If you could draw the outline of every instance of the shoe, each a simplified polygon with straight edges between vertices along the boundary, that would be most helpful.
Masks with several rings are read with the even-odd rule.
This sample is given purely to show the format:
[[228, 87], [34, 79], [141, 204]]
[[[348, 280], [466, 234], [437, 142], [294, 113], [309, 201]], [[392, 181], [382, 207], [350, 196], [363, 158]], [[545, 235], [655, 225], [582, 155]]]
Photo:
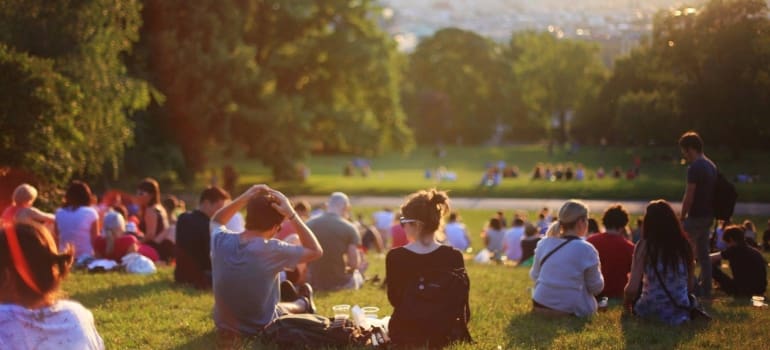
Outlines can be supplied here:
[[310, 284], [304, 283], [299, 286], [297, 294], [305, 300], [307, 307], [307, 313], [314, 314], [316, 311], [316, 309], [313, 298], [313, 290]]
[[299, 297], [296, 289], [292, 282], [288, 280], [286, 280], [280, 283], [280, 300], [283, 302], [291, 302], [295, 301]]

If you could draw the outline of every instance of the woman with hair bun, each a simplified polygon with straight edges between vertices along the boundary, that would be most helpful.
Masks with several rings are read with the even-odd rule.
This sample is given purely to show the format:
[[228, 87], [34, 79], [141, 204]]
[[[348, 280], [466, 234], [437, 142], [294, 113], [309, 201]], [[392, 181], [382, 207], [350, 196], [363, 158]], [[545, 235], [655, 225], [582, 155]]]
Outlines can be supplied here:
[[[400, 222], [411, 242], [401, 247], [395, 248], [389, 251], [386, 258], [386, 274], [388, 298], [394, 309], [389, 325], [390, 336], [395, 346], [415, 346], [442, 347], [452, 342], [471, 340], [467, 330], [467, 323], [470, 316], [467, 300], [468, 296], [469, 284], [464, 268], [463, 256], [460, 251], [449, 246], [441, 245], [436, 238], [443, 218], [449, 211], [449, 198], [445, 192], [432, 189], [428, 191], [419, 191], [410, 195], [402, 206]], [[438, 286], [430, 280], [441, 273], [446, 274], [458, 273], [460, 283], [449, 289], [436, 288], [435, 298], [422, 299], [417, 296]], [[437, 308], [437, 312], [424, 311], [432, 308]]]
[[33, 223], [18, 223], [14, 225], [5, 225], [0, 233], [0, 349], [104, 349], [104, 344], [95, 327], [93, 315], [79, 303], [59, 298], [59, 289], [62, 281], [68, 274], [73, 261], [73, 249], [69, 244], [61, 254], [50, 232], [43, 226]]
[[545, 237], [538, 242], [530, 275], [535, 284], [532, 297], [534, 311], [552, 314], [569, 314], [582, 317], [596, 313], [598, 306], [595, 296], [604, 289], [604, 281], [600, 269], [600, 262], [597, 250], [589, 243], [583, 240], [588, 230], [588, 207], [578, 200], [570, 200], [563, 205], [558, 214], [558, 220], [551, 224]]

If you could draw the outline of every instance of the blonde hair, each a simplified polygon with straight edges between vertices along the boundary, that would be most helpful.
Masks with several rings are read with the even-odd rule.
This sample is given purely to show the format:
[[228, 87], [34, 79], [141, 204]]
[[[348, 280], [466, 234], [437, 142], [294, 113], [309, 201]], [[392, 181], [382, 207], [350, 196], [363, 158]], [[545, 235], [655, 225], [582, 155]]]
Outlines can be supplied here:
[[17, 186], [13, 193], [12, 200], [15, 205], [20, 205], [28, 203], [32, 203], [37, 198], [38, 192], [33, 186], [26, 183], [24, 183], [18, 186]]
[[558, 216], [558, 220], [551, 224], [546, 234], [547, 237], [561, 237], [567, 231], [573, 228], [580, 218], [587, 218], [589, 213], [588, 208], [582, 201], [572, 199], [566, 202], [559, 211]]
[[126, 224], [125, 220], [121, 214], [115, 211], [110, 211], [105, 215], [104, 220], [104, 228], [103, 228], [106, 241], [106, 247], [105, 252], [107, 256], [111, 255], [113, 251], [115, 239], [123, 235], [126, 229]]

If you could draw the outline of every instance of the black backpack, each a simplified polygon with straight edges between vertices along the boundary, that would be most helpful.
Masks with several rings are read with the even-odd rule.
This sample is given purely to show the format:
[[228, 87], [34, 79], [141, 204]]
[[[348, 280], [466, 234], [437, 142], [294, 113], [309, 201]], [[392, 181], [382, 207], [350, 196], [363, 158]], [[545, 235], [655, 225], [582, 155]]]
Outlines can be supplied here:
[[328, 318], [314, 314], [288, 314], [280, 317], [267, 326], [263, 333], [264, 339], [277, 345], [282, 349], [290, 348], [313, 349], [320, 347], [343, 347], [368, 345], [370, 335], [354, 326], [349, 319], [342, 325], [333, 326]]
[[389, 327], [392, 340], [397, 344], [423, 345], [427, 343], [431, 347], [442, 347], [453, 342], [473, 342], [467, 327], [470, 318], [469, 297], [470, 283], [465, 267], [453, 269], [426, 269], [415, 272], [413, 281], [405, 288], [401, 303], [394, 312]]
[[734, 209], [738, 195], [734, 184], [727, 180], [723, 174], [718, 171], [714, 186], [713, 203], [714, 214], [716, 219], [720, 220], [724, 220], [729, 222], [734, 212]]

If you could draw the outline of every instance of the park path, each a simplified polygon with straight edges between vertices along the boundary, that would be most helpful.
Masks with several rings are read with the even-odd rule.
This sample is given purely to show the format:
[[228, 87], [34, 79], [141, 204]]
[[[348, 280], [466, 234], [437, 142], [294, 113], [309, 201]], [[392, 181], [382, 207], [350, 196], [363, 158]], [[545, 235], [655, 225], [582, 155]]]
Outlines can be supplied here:
[[[514, 210], [536, 211], [546, 207], [556, 210], [568, 199], [485, 198], [474, 198], [452, 197], [451, 202], [453, 208], [462, 209], [484, 209], [509, 211]], [[352, 207], [383, 207], [398, 208], [404, 201], [404, 197], [386, 196], [354, 196], [350, 196]], [[631, 214], [642, 214], [648, 202], [635, 200], [583, 200], [594, 213], [600, 213], [613, 203], [622, 203]], [[770, 216], [770, 203], [741, 202], [736, 204], [735, 215], [748, 216]], [[303, 199], [315, 205], [326, 201], [327, 197], [320, 196], [299, 196], [295, 199]], [[671, 202], [675, 210], [679, 210], [682, 202]]]

